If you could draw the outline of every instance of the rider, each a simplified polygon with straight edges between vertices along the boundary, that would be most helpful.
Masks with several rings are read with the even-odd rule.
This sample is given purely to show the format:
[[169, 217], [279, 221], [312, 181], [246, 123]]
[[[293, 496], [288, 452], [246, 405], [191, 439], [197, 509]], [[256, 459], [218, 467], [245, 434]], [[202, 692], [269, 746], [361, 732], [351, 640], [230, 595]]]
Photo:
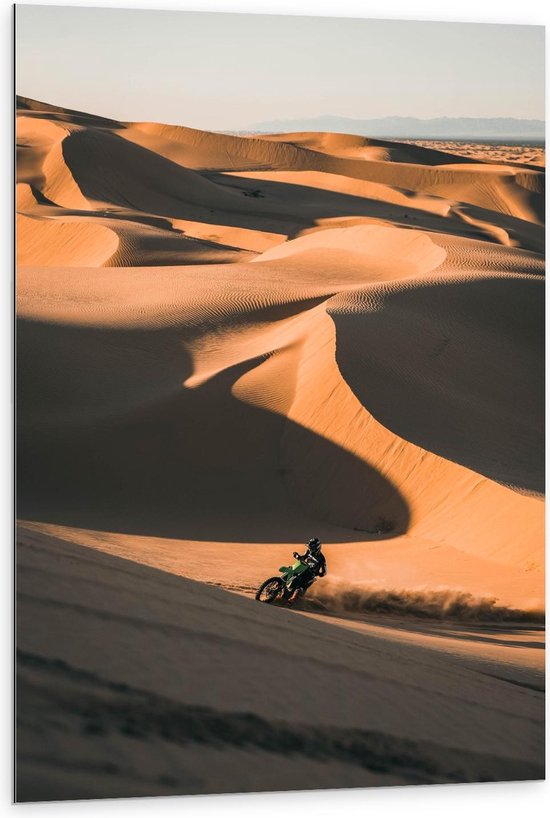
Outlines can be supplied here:
[[309, 540], [305, 554], [301, 555], [297, 552], [293, 553], [294, 558], [302, 562], [308, 566], [308, 570], [304, 571], [300, 576], [300, 586], [305, 589], [314, 581], [315, 577], [324, 577], [327, 572], [326, 559], [321, 550], [321, 541], [316, 537]]

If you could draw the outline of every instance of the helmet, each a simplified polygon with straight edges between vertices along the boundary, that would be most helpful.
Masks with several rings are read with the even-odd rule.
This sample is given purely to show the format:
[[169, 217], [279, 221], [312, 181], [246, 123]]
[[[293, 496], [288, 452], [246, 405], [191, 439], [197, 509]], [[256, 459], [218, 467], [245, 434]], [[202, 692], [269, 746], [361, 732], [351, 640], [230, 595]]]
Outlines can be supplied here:
[[316, 537], [311, 539], [310, 539], [308, 543], [308, 547], [309, 551], [315, 554], [320, 552], [321, 548], [321, 544], [320, 540]]

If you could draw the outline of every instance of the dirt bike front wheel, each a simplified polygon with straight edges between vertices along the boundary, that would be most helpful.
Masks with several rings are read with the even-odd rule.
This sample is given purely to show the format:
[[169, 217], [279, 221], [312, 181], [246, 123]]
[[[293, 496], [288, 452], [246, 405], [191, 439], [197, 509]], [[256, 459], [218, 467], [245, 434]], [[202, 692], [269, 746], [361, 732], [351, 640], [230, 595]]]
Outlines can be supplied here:
[[256, 594], [255, 599], [268, 604], [275, 602], [282, 594], [284, 589], [284, 581], [279, 577], [272, 577], [267, 580], [261, 585]]

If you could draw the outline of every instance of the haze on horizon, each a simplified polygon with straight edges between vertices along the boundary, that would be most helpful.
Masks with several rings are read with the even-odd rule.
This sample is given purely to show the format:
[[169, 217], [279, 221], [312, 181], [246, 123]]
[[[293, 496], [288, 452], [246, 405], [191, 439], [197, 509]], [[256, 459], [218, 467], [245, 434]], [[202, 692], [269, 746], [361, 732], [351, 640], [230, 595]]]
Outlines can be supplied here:
[[263, 120], [310, 118], [328, 114], [367, 119], [389, 116], [434, 117], [505, 117], [544, 119], [544, 26], [427, 22], [147, 10], [16, 5], [16, 64], [17, 92], [28, 97], [121, 120], [150, 120], [214, 130], [246, 129]]

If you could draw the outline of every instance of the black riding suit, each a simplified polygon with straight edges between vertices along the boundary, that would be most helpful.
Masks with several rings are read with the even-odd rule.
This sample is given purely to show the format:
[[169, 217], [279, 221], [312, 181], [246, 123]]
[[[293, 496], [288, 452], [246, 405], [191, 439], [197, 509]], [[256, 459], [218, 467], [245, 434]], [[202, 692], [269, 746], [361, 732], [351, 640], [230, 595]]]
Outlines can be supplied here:
[[321, 551], [316, 555], [312, 554], [308, 549], [304, 555], [298, 555], [298, 559], [308, 565], [308, 569], [299, 575], [299, 586], [305, 590], [311, 585], [316, 577], [324, 577], [327, 572], [326, 560], [324, 555]]

